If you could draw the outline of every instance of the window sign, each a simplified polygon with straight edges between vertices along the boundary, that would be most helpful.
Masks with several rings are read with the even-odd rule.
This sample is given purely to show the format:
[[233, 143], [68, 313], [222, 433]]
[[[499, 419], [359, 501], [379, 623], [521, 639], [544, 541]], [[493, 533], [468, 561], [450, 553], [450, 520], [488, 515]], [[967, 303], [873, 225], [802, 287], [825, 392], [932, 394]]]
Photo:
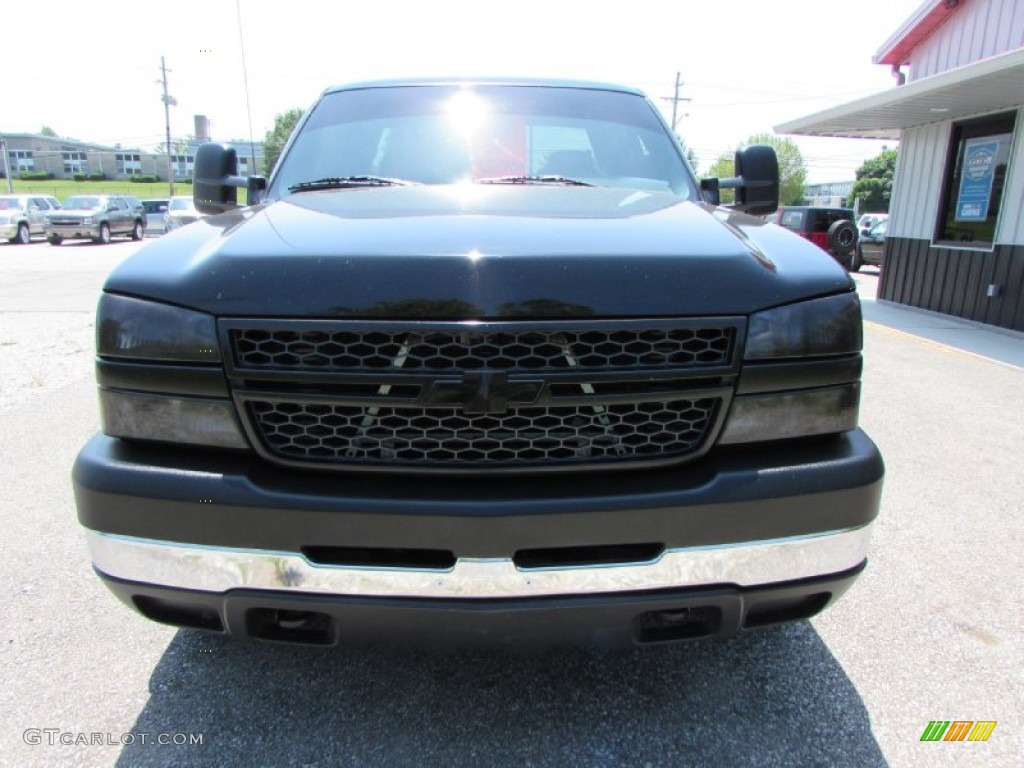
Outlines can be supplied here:
[[955, 217], [955, 221], [983, 221], [987, 218], [995, 171], [998, 142], [980, 138], [966, 141], [963, 170], [961, 177]]

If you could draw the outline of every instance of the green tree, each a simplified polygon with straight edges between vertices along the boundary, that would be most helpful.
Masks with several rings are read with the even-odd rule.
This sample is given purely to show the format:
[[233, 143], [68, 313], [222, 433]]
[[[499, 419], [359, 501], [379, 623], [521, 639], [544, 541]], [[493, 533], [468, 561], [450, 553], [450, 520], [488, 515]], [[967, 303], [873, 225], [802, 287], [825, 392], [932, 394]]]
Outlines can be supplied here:
[[264, 174], [269, 175], [274, 168], [284, 146], [303, 114], [303, 110], [299, 108], [294, 108], [275, 116], [273, 128], [267, 132], [264, 141]]
[[43, 136], [54, 137], [59, 137], [55, 130], [51, 127], [47, 125], [43, 125], [38, 133]]
[[753, 135], [747, 140], [746, 145], [757, 144], [766, 144], [774, 148], [778, 159], [780, 183], [779, 192], [779, 205], [796, 205], [801, 203], [804, 197], [804, 190], [807, 174], [806, 163], [799, 148], [795, 142], [790, 139], [767, 133]]
[[882, 150], [876, 157], [866, 160], [856, 172], [856, 179], [851, 192], [851, 203], [858, 198], [862, 201], [860, 208], [863, 212], [888, 212], [890, 205], [893, 181], [898, 153], [896, 148], [890, 149], [884, 146]]
[[685, 141], [681, 138], [679, 138], [680, 144], [684, 151], [684, 156], [695, 174], [699, 176], [699, 159], [693, 148], [687, 145]]
[[[707, 171], [706, 176], [720, 179], [734, 176], [734, 152], [721, 153]], [[735, 194], [733, 189], [720, 189], [720, 201], [722, 205], [732, 204], [735, 200]]]
[[[775, 151], [778, 159], [780, 180], [779, 197], [779, 205], [790, 205], [799, 204], [804, 196], [804, 188], [807, 174], [805, 161], [799, 148], [793, 141], [787, 138], [765, 133], [752, 136], [742, 145], [763, 144], [771, 146]], [[726, 178], [734, 176], [734, 153], [728, 152], [720, 155], [708, 170], [707, 177]], [[722, 189], [720, 195], [722, 204], [732, 204], [735, 198], [733, 190]]]

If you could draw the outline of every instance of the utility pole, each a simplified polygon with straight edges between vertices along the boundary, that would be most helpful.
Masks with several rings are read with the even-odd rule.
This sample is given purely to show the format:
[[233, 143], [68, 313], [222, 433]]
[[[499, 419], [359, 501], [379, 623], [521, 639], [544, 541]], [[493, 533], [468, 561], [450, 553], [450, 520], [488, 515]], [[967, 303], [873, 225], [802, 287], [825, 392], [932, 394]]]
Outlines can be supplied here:
[[162, 99], [165, 109], [166, 148], [167, 156], [167, 166], [169, 189], [169, 196], [174, 197], [174, 188], [172, 155], [171, 136], [169, 116], [169, 106], [177, 104], [176, 99], [168, 94], [167, 73], [168, 72], [163, 55], [161, 58], [161, 67], [162, 79], [157, 83], [162, 83], [163, 89]]
[[10, 170], [9, 161], [6, 143], [4, 137], [0, 134], [0, 154], [2, 154], [3, 164], [8, 194], [13, 193], [13, 189]]
[[679, 119], [678, 112], [678, 106], [679, 102], [688, 102], [693, 99], [679, 96], [680, 87], [684, 84], [680, 79], [681, 73], [677, 71], [675, 79], [674, 95], [671, 97], [662, 97], [663, 100], [672, 101], [672, 114], [671, 125], [673, 133], [676, 133], [677, 124]]

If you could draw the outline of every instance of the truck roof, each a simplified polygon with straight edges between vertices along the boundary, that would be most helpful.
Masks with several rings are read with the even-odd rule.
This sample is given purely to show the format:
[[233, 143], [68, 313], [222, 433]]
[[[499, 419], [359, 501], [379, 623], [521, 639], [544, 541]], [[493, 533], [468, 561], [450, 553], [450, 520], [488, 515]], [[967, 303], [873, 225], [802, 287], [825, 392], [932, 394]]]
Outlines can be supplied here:
[[566, 79], [493, 77], [456, 77], [424, 78], [426, 77], [367, 81], [333, 86], [325, 89], [324, 94], [342, 91], [373, 88], [381, 88], [450, 85], [487, 85], [571, 88], [620, 92], [643, 96], [643, 92], [636, 88], [604, 82]]

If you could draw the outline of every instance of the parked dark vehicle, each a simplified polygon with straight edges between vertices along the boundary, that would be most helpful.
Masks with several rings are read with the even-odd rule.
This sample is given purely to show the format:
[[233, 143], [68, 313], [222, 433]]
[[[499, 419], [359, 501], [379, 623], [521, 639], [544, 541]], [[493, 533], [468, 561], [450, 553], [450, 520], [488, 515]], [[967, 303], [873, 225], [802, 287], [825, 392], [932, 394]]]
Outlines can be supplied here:
[[47, 239], [52, 245], [59, 245], [66, 239], [91, 239], [94, 243], [107, 244], [114, 235], [128, 235], [135, 241], [143, 238], [145, 223], [145, 213], [141, 201], [131, 195], [74, 195], [65, 200], [62, 209], [47, 215], [45, 231]]
[[884, 259], [884, 247], [889, 220], [885, 219], [875, 225], [859, 239], [856, 258], [854, 263], [851, 267], [851, 271], [857, 271], [865, 264], [881, 267]]
[[[109, 276], [97, 312], [97, 365], [103, 429], [84, 446], [72, 471], [78, 510], [99, 576], [122, 601], [155, 621], [270, 641], [329, 645], [369, 642], [652, 644], [739, 631], [813, 615], [842, 595], [862, 570], [883, 481], [882, 457], [858, 425], [862, 335], [859, 301], [850, 277], [816, 246], [754, 216], [777, 208], [778, 165], [772, 148], [757, 145], [736, 152], [736, 179], [694, 179], [674, 136], [652, 103], [632, 88], [553, 81], [411, 81], [329, 88], [298, 124], [270, 179], [239, 177], [235, 150], [212, 142], [199, 147], [195, 165], [195, 205], [210, 216], [145, 246]], [[722, 187], [737, 191], [731, 208], [712, 205]], [[245, 185], [250, 208], [235, 206], [237, 188]]]
[[778, 224], [809, 240], [832, 255], [838, 263], [849, 270], [855, 258], [858, 236], [853, 209], [806, 206], [784, 206], [779, 209], [776, 220]]

